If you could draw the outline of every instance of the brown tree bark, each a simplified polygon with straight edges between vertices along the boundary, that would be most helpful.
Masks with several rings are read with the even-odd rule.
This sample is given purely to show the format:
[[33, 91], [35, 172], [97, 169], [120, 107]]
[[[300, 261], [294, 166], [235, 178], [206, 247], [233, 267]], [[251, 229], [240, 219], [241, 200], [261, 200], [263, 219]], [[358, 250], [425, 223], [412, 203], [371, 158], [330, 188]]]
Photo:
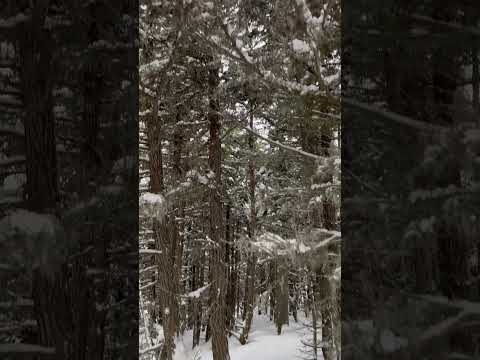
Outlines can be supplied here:
[[[276, 309], [276, 286], [272, 285], [269, 296], [270, 308], [269, 314], [270, 318], [270, 321], [275, 320]], [[277, 280], [276, 271], [276, 260], [274, 259], [269, 263], [269, 267], [268, 269], [269, 273], [268, 275], [269, 283], [271, 284], [275, 284]]]
[[212, 284], [210, 289], [211, 305], [215, 310], [210, 313], [210, 322], [212, 334], [212, 348], [214, 360], [230, 360], [226, 324], [226, 269], [224, 261], [225, 255], [224, 253], [225, 249], [222, 239], [224, 234], [223, 227], [223, 214], [221, 196], [222, 187], [221, 176], [221, 145], [220, 132], [221, 126], [219, 112], [219, 104], [216, 93], [219, 82], [217, 66], [212, 66], [209, 70], [208, 78], [209, 94], [209, 111], [208, 115], [209, 127], [208, 166], [210, 170], [214, 175], [214, 185], [209, 189], [210, 227], [210, 237], [214, 244], [211, 255], [212, 263]]
[[[312, 328], [313, 336], [312, 340], [313, 356], [314, 354], [313, 360], [317, 360], [318, 358], [319, 347], [318, 344], [319, 344], [318, 333], [319, 328], [318, 325], [318, 312], [317, 307], [315, 301], [317, 299], [314, 299], [311, 304], [312, 322]], [[317, 283], [316, 279], [315, 278], [315, 274], [313, 274], [313, 280], [312, 285], [314, 288]]]
[[[175, 349], [175, 337], [178, 329], [179, 315], [179, 308], [178, 299], [180, 287], [180, 282], [182, 259], [183, 244], [179, 229], [178, 218], [183, 216], [183, 204], [181, 201], [172, 214], [168, 214], [164, 223], [159, 224], [157, 235], [157, 248], [163, 252], [158, 257], [158, 269], [160, 289], [160, 300], [162, 308], [162, 321], [164, 332], [164, 345], [160, 356], [160, 360], [172, 360]], [[178, 180], [182, 177], [183, 173], [181, 158], [183, 143], [183, 135], [180, 127], [176, 127], [174, 134], [173, 148], [174, 170], [174, 179]], [[180, 109], [177, 109], [177, 122], [181, 119]]]
[[[251, 327], [254, 311], [256, 291], [255, 293], [255, 286], [256, 258], [250, 243], [247, 264], [247, 277], [245, 283], [244, 321], [245, 320], [240, 339], [240, 344], [246, 344]], [[255, 148], [255, 138], [250, 132], [248, 141], [249, 145], [250, 155], [248, 166], [249, 186], [250, 209], [249, 230], [249, 237], [251, 242], [254, 241], [256, 226], [256, 215], [255, 192], [256, 183], [254, 154]], [[250, 116], [250, 128], [254, 130], [253, 121], [253, 107]]]
[[[191, 272], [192, 282], [191, 290], [194, 291], [203, 286], [203, 279], [202, 270], [203, 266], [202, 259], [202, 250], [199, 243], [195, 242], [193, 246], [192, 263], [192, 268]], [[194, 348], [200, 344], [201, 324], [201, 299], [193, 299], [192, 310], [192, 314], [193, 318], [192, 321], [193, 333], [192, 344], [192, 348]]]
[[277, 334], [280, 335], [282, 330], [283, 325], [287, 325], [289, 322], [289, 300], [288, 277], [288, 268], [286, 264], [284, 259], [278, 259], [277, 262], [277, 269], [275, 289], [275, 323], [277, 327]]
[[150, 106], [152, 110], [151, 116], [147, 121], [147, 135], [149, 155], [150, 188], [151, 193], [160, 193], [164, 190], [163, 177], [163, 168], [162, 145], [162, 139], [160, 119], [158, 115], [159, 108], [158, 107], [158, 98], [156, 95], [151, 101]]
[[231, 205], [228, 203], [226, 211], [226, 253], [225, 260], [228, 265], [228, 273], [227, 277], [228, 281], [227, 292], [227, 327], [229, 331], [232, 330], [235, 324], [235, 318], [236, 294], [235, 290], [236, 284], [236, 278], [237, 276], [235, 268], [235, 249], [233, 229], [231, 225]]
[[156, 229], [157, 242], [157, 246], [162, 252], [158, 257], [158, 261], [159, 277], [158, 277], [160, 292], [159, 294], [162, 314], [162, 323], [164, 331], [164, 343], [160, 358], [162, 360], [171, 360], [175, 349], [175, 336], [177, 327], [178, 307], [177, 300], [178, 290], [177, 282], [178, 276], [176, 275], [179, 243], [179, 238], [177, 225], [173, 217], [168, 215], [164, 222], [158, 225]]

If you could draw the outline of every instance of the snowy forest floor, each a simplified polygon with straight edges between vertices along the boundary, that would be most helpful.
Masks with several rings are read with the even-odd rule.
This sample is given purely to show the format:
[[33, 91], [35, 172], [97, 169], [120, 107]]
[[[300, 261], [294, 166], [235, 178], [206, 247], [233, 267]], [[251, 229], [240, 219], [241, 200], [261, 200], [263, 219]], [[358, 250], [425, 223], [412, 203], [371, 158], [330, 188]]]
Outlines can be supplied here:
[[[275, 324], [266, 316], [255, 314], [248, 343], [242, 346], [234, 336], [229, 337], [229, 348], [231, 360], [288, 360], [301, 359], [301, 350], [302, 346], [301, 341], [307, 329], [303, 329], [301, 318], [297, 324], [290, 318], [290, 325], [283, 327], [281, 335], [277, 335]], [[190, 330], [184, 334], [184, 336], [177, 339], [174, 360], [212, 360], [213, 358], [211, 347], [211, 341], [204, 343], [192, 350], [192, 334]]]

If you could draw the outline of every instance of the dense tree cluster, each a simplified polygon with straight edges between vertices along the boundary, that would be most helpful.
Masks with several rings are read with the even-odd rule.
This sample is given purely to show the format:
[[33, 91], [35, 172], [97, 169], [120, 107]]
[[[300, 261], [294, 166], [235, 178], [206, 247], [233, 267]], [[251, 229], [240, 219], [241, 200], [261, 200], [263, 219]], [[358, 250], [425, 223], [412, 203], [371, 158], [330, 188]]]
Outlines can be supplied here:
[[335, 359], [339, 353], [340, 209], [339, 84], [340, 5], [337, 1], [226, 1], [145, 1], [141, 2], [140, 101], [140, 200], [141, 234], [140, 240], [141, 354], [146, 358], [171, 360], [175, 351], [175, 338], [191, 330], [194, 347], [211, 338], [214, 360], [229, 360], [228, 338], [236, 338], [242, 344], [248, 343], [253, 318], [258, 313], [271, 317], [281, 337], [283, 327], [292, 321], [303, 321], [310, 334], [304, 341], [303, 350], [307, 359]]

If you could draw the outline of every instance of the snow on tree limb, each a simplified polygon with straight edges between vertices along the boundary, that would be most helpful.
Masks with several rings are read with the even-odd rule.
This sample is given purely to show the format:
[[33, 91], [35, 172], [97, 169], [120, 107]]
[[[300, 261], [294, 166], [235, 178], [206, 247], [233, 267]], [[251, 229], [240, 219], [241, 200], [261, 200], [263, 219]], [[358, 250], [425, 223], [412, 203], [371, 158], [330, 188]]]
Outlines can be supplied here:
[[323, 157], [310, 153], [304, 151], [281, 143], [270, 139], [263, 136], [254, 131], [255, 130], [250, 129], [247, 125], [241, 124], [242, 127], [250, 133], [259, 138], [273, 145], [281, 148], [288, 151], [294, 152], [303, 156], [311, 158], [315, 160], [319, 160], [324, 158]]
[[451, 30], [453, 30], [470, 35], [472, 35], [476, 37], [480, 37], [480, 31], [478, 28], [467, 26], [461, 24], [433, 19], [433, 18], [417, 14], [410, 15], [410, 17], [415, 20], [426, 22], [432, 24], [441, 25]]
[[152, 255], [162, 254], [162, 252], [161, 250], [149, 249], [140, 249], [139, 252], [139, 254], [143, 254]]
[[15, 27], [24, 23], [30, 19], [30, 17], [22, 13], [20, 13], [12, 17], [1, 19], [0, 20], [0, 29], [10, 29]]
[[187, 294], [186, 295], [187, 298], [199, 298], [209, 289], [211, 284], [208, 284], [204, 286]]
[[0, 162], [0, 166], [10, 166], [14, 165], [23, 164], [25, 161], [25, 157], [23, 156], [13, 156], [5, 159], [1, 159]]
[[21, 129], [16, 128], [18, 127], [8, 126], [0, 126], [0, 135], [12, 135], [20, 137], [23, 137], [24, 135], [24, 131]]
[[50, 347], [46, 347], [38, 345], [34, 345], [21, 343], [12, 343], [10, 344], [0, 344], [0, 353], [7, 354], [17, 354], [48, 355], [55, 355], [55, 349]]
[[415, 128], [419, 130], [432, 132], [435, 131], [445, 132], [450, 130], [449, 128], [415, 120], [411, 118], [395, 113], [372, 106], [352, 99], [346, 98], [342, 98], [342, 102], [348, 106], [352, 107], [373, 113], [387, 119], [391, 120], [400, 124], [406, 125]]

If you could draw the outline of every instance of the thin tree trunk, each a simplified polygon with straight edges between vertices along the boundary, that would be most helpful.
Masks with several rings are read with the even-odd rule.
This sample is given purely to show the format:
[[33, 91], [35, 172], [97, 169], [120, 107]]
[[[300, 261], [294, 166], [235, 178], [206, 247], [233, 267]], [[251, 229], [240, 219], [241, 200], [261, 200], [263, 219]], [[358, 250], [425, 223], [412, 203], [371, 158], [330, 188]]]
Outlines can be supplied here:
[[[202, 250], [200, 245], [198, 242], [194, 242], [193, 245], [192, 264], [192, 269], [191, 273], [192, 281], [191, 291], [194, 291], [203, 286], [202, 280], [203, 281], [201, 273], [202, 263]], [[192, 324], [193, 330], [192, 349], [199, 345], [200, 341], [201, 325], [201, 300], [193, 298], [192, 303]]]
[[298, 303], [298, 298], [297, 275], [293, 275], [295, 276], [291, 276], [290, 287], [290, 293], [292, 300], [290, 303], [290, 306], [291, 312], [295, 322], [298, 322], [298, 309], [297, 311]]
[[477, 115], [480, 109], [479, 105], [480, 97], [480, 86], [479, 63], [479, 59], [478, 54], [479, 50], [478, 45], [475, 40], [472, 45], [472, 85], [473, 107]]
[[[211, 287], [210, 289], [210, 296], [208, 297], [207, 308], [208, 315], [206, 319], [205, 342], [209, 341], [211, 337], [211, 327], [210, 314], [213, 308], [213, 296], [211, 295], [212, 289]], [[208, 250], [207, 256], [208, 260], [208, 272], [207, 272], [210, 285], [211, 283], [212, 285], [214, 280], [213, 273], [213, 269], [212, 262], [213, 264], [213, 259], [211, 255], [211, 250]]]
[[313, 302], [311, 307], [312, 317], [312, 326], [313, 336], [312, 341], [313, 353], [314, 355], [313, 360], [317, 360], [318, 358], [318, 352], [319, 348], [318, 343], [319, 345], [318, 338], [318, 327], [317, 308], [315, 302]]
[[[328, 264], [322, 264], [318, 270], [317, 276], [318, 276], [317, 282], [321, 296], [321, 300], [323, 303], [320, 308], [322, 320], [322, 341], [324, 345], [322, 348], [324, 360], [335, 360], [334, 341], [333, 337], [334, 335], [333, 329], [335, 325], [333, 321], [333, 317], [334, 295], [332, 291], [332, 287], [330, 282], [331, 272], [331, 265], [327, 263]], [[324, 200], [323, 207], [323, 226], [328, 230], [333, 230], [335, 227], [335, 222], [336, 210], [332, 199]], [[316, 308], [315, 303], [313, 308]]]
[[277, 334], [280, 335], [282, 330], [283, 325], [288, 325], [289, 321], [289, 301], [288, 278], [288, 268], [285, 263], [285, 260], [276, 260], [281, 262], [277, 268], [277, 274], [276, 278], [277, 280], [275, 294], [276, 301], [275, 312], [275, 321], [277, 328]]
[[227, 329], [232, 330], [235, 324], [235, 305], [236, 301], [235, 296], [235, 279], [236, 275], [235, 270], [235, 249], [233, 231], [231, 224], [231, 207], [229, 203], [226, 210], [226, 262], [228, 265], [228, 279], [227, 302]]
[[270, 298], [270, 321], [275, 320], [276, 308], [276, 286], [274, 285], [277, 280], [276, 271], [276, 260], [274, 259], [270, 262], [269, 267], [269, 281], [272, 285], [269, 298]]
[[[245, 320], [240, 339], [240, 344], [246, 344], [250, 330], [254, 313], [255, 299], [255, 283], [256, 261], [256, 257], [250, 243], [247, 266], [247, 274], [245, 290], [245, 307], [244, 311], [245, 315], [244, 320]], [[255, 164], [254, 159], [255, 143], [255, 139], [251, 132], [249, 135], [249, 145], [250, 155], [248, 167], [249, 183], [250, 212], [249, 231], [249, 238], [252, 243], [254, 240], [256, 228], [256, 216], [255, 193], [256, 182], [255, 175]], [[250, 128], [254, 131], [253, 122], [253, 109], [252, 107], [250, 117]]]

